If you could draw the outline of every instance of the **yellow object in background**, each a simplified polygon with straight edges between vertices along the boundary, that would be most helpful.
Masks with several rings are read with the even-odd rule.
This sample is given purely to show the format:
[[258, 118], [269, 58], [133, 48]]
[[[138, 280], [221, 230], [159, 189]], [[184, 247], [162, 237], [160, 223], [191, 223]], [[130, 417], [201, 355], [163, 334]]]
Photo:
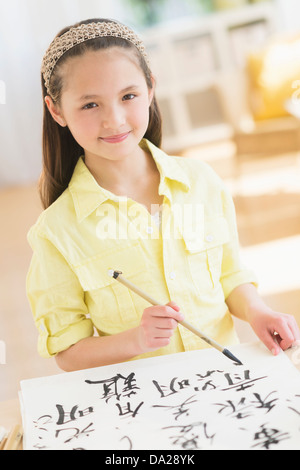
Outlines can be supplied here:
[[254, 119], [259, 120], [281, 117], [289, 115], [285, 107], [285, 102], [290, 99], [296, 96], [295, 91], [295, 86], [300, 77], [300, 35], [291, 37], [281, 38], [276, 40], [269, 44], [266, 48], [259, 52], [250, 54], [248, 58], [248, 72], [251, 85], [250, 96], [251, 105]]
[[239, 7], [245, 5], [249, 3], [248, 0], [213, 0], [214, 9], [218, 10], [222, 10], [226, 9]]

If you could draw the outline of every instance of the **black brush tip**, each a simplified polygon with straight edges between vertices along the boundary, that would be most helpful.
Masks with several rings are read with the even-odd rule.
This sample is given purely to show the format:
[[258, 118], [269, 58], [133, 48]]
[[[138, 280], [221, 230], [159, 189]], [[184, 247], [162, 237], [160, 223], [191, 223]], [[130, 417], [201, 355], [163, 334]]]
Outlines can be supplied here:
[[113, 278], [116, 279], [117, 279], [117, 277], [121, 274], [123, 273], [120, 271], [114, 271], [113, 274]]
[[234, 362], [238, 364], [239, 365], [243, 365], [241, 361], [234, 356], [229, 350], [225, 348], [222, 353]]

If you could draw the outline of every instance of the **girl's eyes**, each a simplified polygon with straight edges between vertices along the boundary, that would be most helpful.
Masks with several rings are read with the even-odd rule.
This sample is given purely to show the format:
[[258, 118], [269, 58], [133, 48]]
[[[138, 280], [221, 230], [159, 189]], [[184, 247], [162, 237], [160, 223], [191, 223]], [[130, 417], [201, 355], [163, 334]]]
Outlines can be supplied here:
[[[98, 107], [98, 105], [96, 103], [92, 102], [85, 105], [84, 105], [82, 109], [85, 110], [92, 109]], [[136, 95], [132, 93], [127, 93], [129, 94], [124, 95], [122, 99], [122, 101], [126, 101], [134, 99], [136, 96]]]
[[122, 98], [123, 101], [130, 100], [134, 99], [136, 95], [135, 95], [131, 93], [127, 94]]
[[97, 106], [97, 104], [95, 103], [88, 103], [87, 105], [83, 106], [82, 110], [83, 109], [91, 109]]

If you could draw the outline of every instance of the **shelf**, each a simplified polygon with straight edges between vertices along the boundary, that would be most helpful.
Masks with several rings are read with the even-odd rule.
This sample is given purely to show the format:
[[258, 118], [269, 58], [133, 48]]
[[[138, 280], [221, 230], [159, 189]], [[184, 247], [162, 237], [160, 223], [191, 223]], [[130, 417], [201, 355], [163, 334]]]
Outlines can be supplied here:
[[164, 146], [167, 151], [174, 149], [179, 151], [190, 145], [195, 145], [210, 141], [222, 139], [229, 134], [230, 124], [228, 120], [229, 110], [224, 108], [224, 104], [229, 102], [223, 95], [224, 91], [222, 84], [245, 68], [245, 59], [248, 52], [261, 47], [276, 29], [276, 17], [272, 3], [267, 2], [196, 18], [174, 22], [148, 30], [144, 34], [144, 41], [148, 52], [153, 73], [156, 79], [156, 95], [159, 102], [164, 123]]

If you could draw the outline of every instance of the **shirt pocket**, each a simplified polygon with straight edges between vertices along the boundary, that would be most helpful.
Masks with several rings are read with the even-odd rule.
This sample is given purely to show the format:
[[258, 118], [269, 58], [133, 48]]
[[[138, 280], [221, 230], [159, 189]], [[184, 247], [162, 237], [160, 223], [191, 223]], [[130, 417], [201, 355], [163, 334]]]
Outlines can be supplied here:
[[149, 278], [145, 259], [142, 252], [139, 242], [134, 242], [118, 248], [114, 250], [104, 251], [74, 267], [77, 276], [85, 293], [85, 299], [93, 322], [97, 329], [108, 334], [130, 328], [136, 325], [139, 321], [144, 308], [150, 305], [144, 299], [140, 299], [137, 295], [132, 293], [128, 288], [120, 283], [111, 276], [112, 270], [117, 270], [122, 272], [125, 278], [138, 285], [145, 284]]
[[201, 294], [217, 286], [221, 276], [222, 269], [223, 247], [229, 240], [229, 234], [228, 223], [224, 217], [217, 217], [215, 218], [205, 220], [203, 233], [203, 237], [194, 239], [188, 236], [188, 232], [184, 240], [187, 252], [187, 256], [190, 272], [197, 289]]

